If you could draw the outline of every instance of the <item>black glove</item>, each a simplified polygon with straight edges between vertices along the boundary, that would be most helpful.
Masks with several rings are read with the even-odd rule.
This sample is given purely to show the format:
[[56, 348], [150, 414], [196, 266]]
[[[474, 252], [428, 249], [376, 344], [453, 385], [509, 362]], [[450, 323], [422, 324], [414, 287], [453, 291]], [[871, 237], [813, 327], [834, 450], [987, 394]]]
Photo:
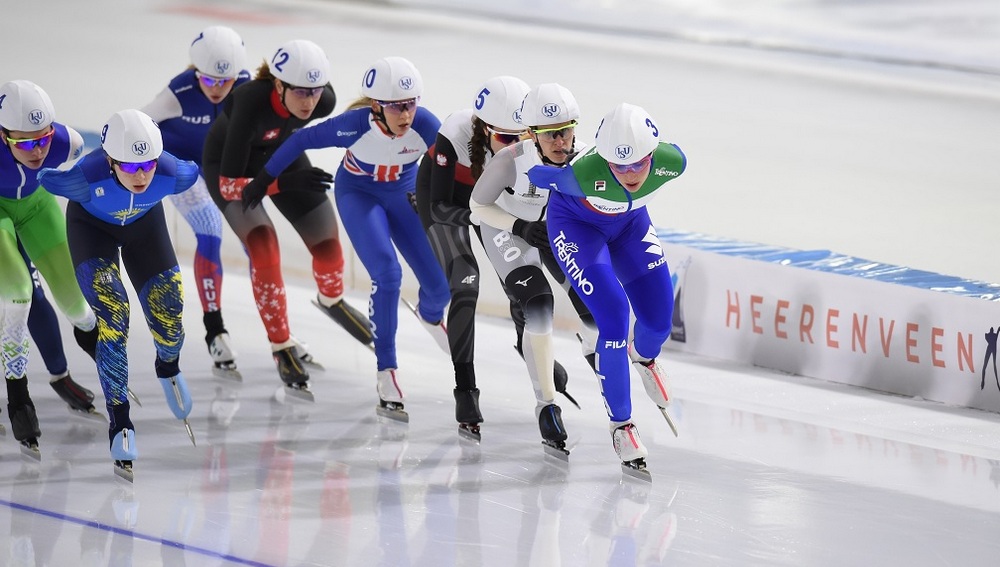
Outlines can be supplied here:
[[255, 209], [262, 201], [267, 192], [269, 185], [275, 180], [272, 176], [262, 169], [259, 174], [243, 187], [243, 190], [241, 195], [242, 209], [244, 213], [249, 209]]
[[545, 221], [525, 221], [521, 219], [517, 219], [514, 223], [513, 228], [513, 233], [525, 240], [531, 246], [541, 249], [547, 249], [550, 245], [548, 239], [547, 226]]
[[328, 190], [333, 181], [333, 176], [329, 173], [322, 169], [317, 167], [309, 167], [282, 173], [278, 178], [278, 189], [280, 192], [293, 191], [307, 191], [324, 192]]

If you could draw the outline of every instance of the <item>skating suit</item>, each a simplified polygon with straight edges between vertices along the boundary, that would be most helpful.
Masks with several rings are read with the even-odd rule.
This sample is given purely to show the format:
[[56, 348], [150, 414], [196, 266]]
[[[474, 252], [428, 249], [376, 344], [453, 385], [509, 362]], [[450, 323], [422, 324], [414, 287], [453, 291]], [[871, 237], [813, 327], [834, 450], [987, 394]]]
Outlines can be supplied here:
[[[243, 186], [262, 169], [275, 150], [295, 131], [303, 127], [310, 120], [327, 116], [334, 108], [337, 99], [331, 86], [326, 86], [310, 119], [302, 120], [289, 113], [284, 107], [270, 79], [254, 79], [232, 91], [223, 114], [214, 121], [205, 142], [202, 164], [209, 193], [244, 246], [250, 258], [252, 287], [259, 313], [271, 344], [283, 344], [290, 340], [285, 289], [281, 272], [280, 252], [274, 226], [264, 206], [244, 211], [240, 200]], [[324, 192], [289, 191], [279, 178], [277, 183], [284, 191], [269, 191], [271, 202], [299, 234], [312, 256], [312, 271], [320, 293], [329, 297], [340, 297], [343, 293], [343, 257], [334, 207]], [[288, 169], [294, 171], [312, 166], [305, 155], [299, 155]]]
[[112, 172], [104, 151], [98, 148], [67, 171], [44, 169], [39, 174], [40, 180], [49, 191], [69, 199], [66, 215], [70, 249], [79, 285], [97, 316], [99, 333], [97, 349], [97, 369], [109, 410], [112, 406], [127, 403], [128, 367], [127, 346], [130, 312], [129, 299], [121, 278], [119, 263], [120, 259], [138, 296], [157, 354], [157, 376], [164, 362], [176, 368], [184, 337], [182, 324], [183, 306], [182, 278], [164, 218], [162, 198], [188, 190], [198, 179], [198, 166], [192, 162], [179, 160], [167, 152], [161, 154], [152, 180], [143, 193], [135, 194], [120, 185]]
[[479, 218], [485, 250], [510, 299], [520, 304], [524, 320], [523, 327], [531, 340], [524, 342], [524, 356], [539, 402], [550, 401], [549, 382], [552, 355], [551, 338], [554, 310], [554, 300], [551, 288], [543, 270], [543, 264], [568, 294], [584, 324], [583, 337], [591, 349], [597, 333], [590, 330], [592, 319], [586, 306], [575, 294], [552, 259], [546, 259], [539, 251], [511, 231], [516, 220], [537, 221], [545, 218], [550, 192], [529, 182], [527, 172], [542, 161], [534, 142], [526, 139], [498, 152], [475, 185], [471, 201], [473, 214]]
[[[24, 378], [27, 366], [29, 343], [29, 319], [36, 332], [34, 338], [50, 370], [67, 369], [58, 329], [58, 323], [40, 285], [35, 284], [36, 280], [27, 258], [31, 258], [44, 277], [60, 310], [75, 324], [93, 325], [93, 314], [86, 302], [73, 275], [62, 210], [55, 198], [45, 190], [39, 190], [38, 171], [25, 166], [15, 159], [11, 149], [5, 144], [0, 151], [0, 275], [0, 330], [0, 349], [5, 378], [11, 379]], [[58, 123], [53, 123], [54, 134], [41, 167], [57, 167], [81, 157], [84, 141], [77, 131]], [[19, 253], [19, 239], [27, 256]]]
[[[429, 149], [420, 163], [416, 183], [416, 197], [419, 214], [435, 255], [444, 270], [449, 283], [451, 298], [447, 316], [448, 339], [456, 375], [456, 385], [459, 389], [470, 390], [476, 388], [474, 369], [475, 316], [480, 284], [480, 271], [471, 243], [470, 225], [475, 231], [478, 239], [479, 229], [472, 223], [469, 201], [474, 183], [470, 153], [473, 134], [473, 111], [468, 109], [453, 113], [446, 118], [438, 132], [434, 146]], [[485, 150], [484, 165], [492, 159], [492, 152], [487, 146]]]
[[276, 152], [266, 167], [269, 174], [277, 176], [306, 150], [328, 147], [346, 147], [345, 156], [335, 175], [335, 199], [344, 227], [372, 281], [369, 310], [379, 370], [397, 368], [395, 337], [397, 328], [402, 269], [393, 247], [398, 248], [419, 282], [418, 305], [420, 316], [431, 323], [441, 321], [450, 296], [447, 281], [407, 196], [407, 192], [414, 190], [418, 160], [433, 144], [440, 122], [428, 109], [417, 107], [411, 128], [402, 136], [396, 137], [385, 134], [374, 121], [370, 109], [366, 107], [347, 112], [296, 133]]
[[[192, 161], [201, 166], [204, 143], [212, 122], [221, 114], [225, 100], [215, 105], [202, 92], [195, 69], [189, 68], [172, 79], [166, 88], [141, 110], [158, 123], [163, 139], [164, 149], [180, 159]], [[179, 195], [171, 195], [169, 199], [191, 227], [196, 236], [196, 250], [193, 266], [196, 284], [203, 313], [220, 311], [223, 270], [220, 257], [222, 230], [221, 214], [209, 195], [204, 178], [200, 177], [193, 187]], [[246, 70], [240, 72], [235, 81], [234, 89], [251, 78]], [[209, 329], [209, 334], [213, 335], [222, 329]]]
[[597, 370], [611, 421], [624, 422], [631, 417], [628, 346], [630, 304], [636, 318], [633, 349], [643, 358], [656, 358], [670, 333], [673, 299], [669, 269], [657, 236], [645, 206], [665, 184], [682, 174], [686, 167], [686, 158], [677, 146], [662, 141], [654, 152], [649, 177], [635, 193], [628, 193], [615, 179], [607, 163], [593, 148], [577, 158], [567, 168], [535, 167], [528, 174], [533, 183], [552, 190], [548, 213], [548, 233], [553, 252], [568, 279], [592, 311], [599, 331], [596, 351]]

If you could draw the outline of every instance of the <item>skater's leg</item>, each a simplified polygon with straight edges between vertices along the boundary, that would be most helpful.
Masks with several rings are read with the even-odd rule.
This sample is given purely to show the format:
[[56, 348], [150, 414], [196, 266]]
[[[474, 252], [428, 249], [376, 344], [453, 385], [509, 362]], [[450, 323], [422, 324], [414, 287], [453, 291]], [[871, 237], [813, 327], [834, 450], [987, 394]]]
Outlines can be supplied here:
[[335, 195], [344, 228], [354, 244], [358, 257], [368, 272], [372, 283], [369, 311], [373, 333], [378, 370], [397, 369], [396, 342], [402, 269], [391, 241], [388, 220], [384, 209], [376, 197], [362, 190], [350, 186], [344, 187], [339, 184]]
[[460, 390], [472, 390], [476, 388], [475, 374], [473, 369], [475, 336], [475, 315], [479, 292], [479, 279], [480, 275], [478, 263], [472, 250], [468, 227], [462, 227], [434, 224], [426, 231], [435, 255], [444, 270], [449, 283], [451, 299], [447, 317], [448, 337], [450, 352], [456, 375], [456, 387]]
[[[418, 307], [420, 318], [430, 323], [440, 323], [444, 318], [444, 311], [451, 298], [448, 282], [444, 271], [435, 256], [417, 215], [414, 214], [405, 194], [398, 193], [386, 197], [384, 201], [393, 242], [416, 277], [419, 285], [418, 298]], [[443, 345], [447, 351], [449, 345]]]
[[19, 241], [18, 247], [28, 269], [33, 285], [32, 299], [27, 323], [29, 331], [49, 374], [53, 376], [62, 376], [66, 374], [68, 366], [62, 344], [58, 318], [51, 304], [46, 297], [38, 272], [34, 267]]

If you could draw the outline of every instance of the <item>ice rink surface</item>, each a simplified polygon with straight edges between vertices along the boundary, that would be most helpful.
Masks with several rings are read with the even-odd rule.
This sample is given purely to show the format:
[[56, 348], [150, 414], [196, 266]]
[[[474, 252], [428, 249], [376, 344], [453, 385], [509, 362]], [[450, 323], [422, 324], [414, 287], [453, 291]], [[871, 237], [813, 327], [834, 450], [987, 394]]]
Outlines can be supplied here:
[[[10, 434], [0, 440], [0, 564], [48, 566], [361, 566], [932, 565], [993, 566], [1000, 555], [1000, 417], [666, 351], [661, 359], [674, 384], [673, 414], [681, 434], [675, 439], [637, 381], [633, 385], [634, 417], [650, 453], [651, 485], [624, 479], [614, 454], [598, 387], [569, 330], [560, 329], [555, 345], [582, 410], [561, 402], [572, 449], [568, 466], [542, 457], [529, 382], [508, 321], [483, 316], [477, 329], [477, 367], [485, 420], [481, 445], [461, 441], [455, 429], [450, 362], [410, 315], [399, 318], [400, 373], [411, 421], [407, 427], [375, 418], [374, 357], [308, 304], [314, 291], [294, 278], [288, 290], [292, 330], [327, 368], [313, 373], [314, 405], [277, 400], [278, 380], [245, 274], [245, 263], [228, 265], [223, 298], [227, 326], [237, 342], [243, 384], [212, 378], [187, 253], [181, 256], [189, 292], [182, 366], [193, 393], [196, 448], [167, 408], [153, 373], [151, 339], [135, 306], [130, 344], [132, 387], [144, 405], [132, 408], [140, 453], [133, 486], [112, 475], [105, 426], [73, 418], [46, 384], [40, 359], [30, 363], [30, 383], [42, 428], [40, 464], [22, 459]], [[427, 84], [426, 104], [441, 116], [465, 106], [477, 83], [497, 73], [518, 74], [530, 83], [557, 80], [573, 89], [587, 115], [580, 136], [591, 135], [601, 114], [624, 98], [675, 124], [672, 138], [686, 150], [692, 167], [654, 206], [656, 224], [796, 248], [821, 248], [971, 278], [1000, 281], [993, 232], [1000, 209], [995, 160], [1000, 151], [996, 35], [997, 6], [989, 2], [746, 2], [578, 2], [541, 2], [532, 23], [522, 21], [529, 3], [512, 2], [508, 14], [466, 14], [451, 2], [349, 3], [301, 2], [63, 2], [5, 6], [7, 51], [0, 79], [28, 78], [47, 88], [64, 123], [95, 132], [113, 111], [144, 104], [187, 64], [187, 39], [205, 26], [224, 22], [241, 32], [255, 61], [286, 39], [305, 37], [324, 45], [336, 70], [334, 84], [344, 103], [357, 93], [355, 77], [377, 56], [404, 54], [419, 64]], [[745, 47], [705, 36], [707, 29], [842, 52], [848, 47], [911, 62]], [[100, 395], [93, 364], [68, 341], [71, 372]], [[287, 271], [301, 271], [301, 243], [283, 239]], [[635, 33], [606, 30], [623, 25], [608, 14], [622, 15]], [[356, 307], [367, 302], [361, 285], [349, 295]], [[959, 72], [921, 61], [974, 68]], [[176, 238], [192, 240], [181, 222]]]

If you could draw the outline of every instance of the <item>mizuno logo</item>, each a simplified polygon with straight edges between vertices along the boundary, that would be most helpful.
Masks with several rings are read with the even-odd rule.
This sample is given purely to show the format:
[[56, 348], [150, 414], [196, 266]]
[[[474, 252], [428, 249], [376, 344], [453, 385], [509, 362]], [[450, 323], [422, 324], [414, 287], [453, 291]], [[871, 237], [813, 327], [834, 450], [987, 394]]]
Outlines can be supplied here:
[[519, 281], [515, 281], [515, 284], [520, 285], [526, 287], [528, 282], [534, 277], [530, 276], [524, 280]]

